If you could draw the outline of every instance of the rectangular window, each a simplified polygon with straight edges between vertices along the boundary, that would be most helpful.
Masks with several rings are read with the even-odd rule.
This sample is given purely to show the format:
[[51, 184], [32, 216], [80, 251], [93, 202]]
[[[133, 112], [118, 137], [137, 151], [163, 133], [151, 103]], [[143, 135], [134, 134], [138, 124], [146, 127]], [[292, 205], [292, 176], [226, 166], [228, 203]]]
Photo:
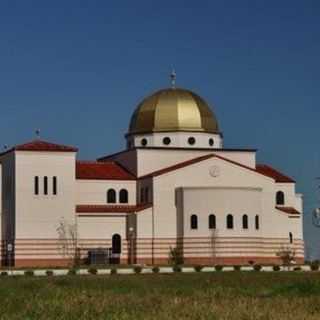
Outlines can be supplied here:
[[46, 175], [44, 178], [44, 195], [48, 195], [48, 178]]
[[145, 189], [145, 202], [148, 203], [149, 201], [149, 189], [147, 186]]
[[36, 176], [34, 178], [34, 193], [35, 195], [39, 195], [39, 178], [40, 177]]
[[57, 195], [57, 178], [55, 175], [53, 178], [53, 195]]
[[140, 203], [144, 203], [144, 188], [141, 188], [140, 191]]

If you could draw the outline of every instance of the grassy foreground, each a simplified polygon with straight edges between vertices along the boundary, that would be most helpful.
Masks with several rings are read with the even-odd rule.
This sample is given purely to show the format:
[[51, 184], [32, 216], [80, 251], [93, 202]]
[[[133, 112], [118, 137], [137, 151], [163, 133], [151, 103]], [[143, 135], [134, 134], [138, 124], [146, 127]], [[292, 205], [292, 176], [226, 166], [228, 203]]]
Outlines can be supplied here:
[[153, 275], [78, 276], [37, 278], [33, 277], [0, 278], [0, 319], [87, 319], [150, 319], [154, 320], [161, 319], [213, 319], [240, 320], [279, 319], [283, 320], [320, 319], [320, 273], [292, 273], [225, 272], [223, 273], [195, 274]]

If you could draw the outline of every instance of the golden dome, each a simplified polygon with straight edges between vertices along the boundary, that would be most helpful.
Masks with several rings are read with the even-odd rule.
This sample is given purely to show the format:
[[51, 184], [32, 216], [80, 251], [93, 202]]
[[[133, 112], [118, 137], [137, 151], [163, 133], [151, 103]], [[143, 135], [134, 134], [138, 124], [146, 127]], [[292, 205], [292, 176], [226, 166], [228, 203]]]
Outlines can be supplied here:
[[129, 129], [129, 134], [158, 132], [173, 131], [189, 131], [198, 132], [219, 133], [217, 119], [206, 102], [196, 94], [188, 90], [176, 88], [171, 88], [158, 91], [146, 98], [139, 104], [131, 118]]

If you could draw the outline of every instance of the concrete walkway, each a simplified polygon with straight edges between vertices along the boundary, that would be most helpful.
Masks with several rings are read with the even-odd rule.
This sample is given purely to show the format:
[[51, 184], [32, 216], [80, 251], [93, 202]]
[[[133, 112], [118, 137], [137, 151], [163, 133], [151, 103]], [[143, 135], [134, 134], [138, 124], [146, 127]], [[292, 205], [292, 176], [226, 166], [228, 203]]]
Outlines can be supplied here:
[[[69, 269], [38, 269], [34, 270], [28, 269], [23, 270], [1, 270], [0, 273], [3, 276], [19, 276], [32, 275], [32, 271], [34, 276], [65, 276], [69, 274]], [[134, 267], [122, 268], [118, 268], [115, 266], [108, 268], [93, 268], [88, 267], [88, 269], [81, 268], [76, 271], [76, 275], [91, 275], [90, 270], [95, 270], [97, 275], [111, 275], [112, 271], [116, 270], [116, 274], [121, 275], [128, 275], [136, 273]], [[280, 271], [303, 272], [313, 272], [308, 264], [301, 266], [291, 266], [288, 270], [288, 267], [280, 267]], [[230, 272], [235, 271], [234, 266], [224, 266], [222, 271], [216, 271], [215, 267], [203, 267], [200, 272], [208, 273], [209, 272]], [[170, 274], [175, 272], [174, 268], [170, 266], [160, 267], [159, 266], [158, 273], [163, 274]], [[185, 273], [193, 273], [197, 272], [194, 267], [181, 267], [180, 272]], [[141, 267], [141, 274], [149, 274], [154, 273], [152, 267]], [[280, 272], [278, 271], [274, 271], [272, 266], [262, 266], [260, 272]], [[241, 268], [241, 272], [250, 272], [254, 271], [254, 266], [245, 266]], [[300, 270], [296, 270], [297, 267]]]

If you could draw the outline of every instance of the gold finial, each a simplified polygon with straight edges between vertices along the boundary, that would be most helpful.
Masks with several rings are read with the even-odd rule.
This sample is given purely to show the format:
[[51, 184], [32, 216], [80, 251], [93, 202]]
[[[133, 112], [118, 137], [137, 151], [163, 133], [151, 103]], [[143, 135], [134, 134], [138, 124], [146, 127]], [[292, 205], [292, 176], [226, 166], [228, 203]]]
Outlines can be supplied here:
[[35, 132], [37, 140], [38, 139], [40, 139], [40, 131], [41, 133], [40, 129], [36, 129]]
[[172, 90], [173, 89], [175, 89], [176, 81], [176, 73], [174, 69], [172, 69], [172, 71], [170, 75], [171, 83]]

